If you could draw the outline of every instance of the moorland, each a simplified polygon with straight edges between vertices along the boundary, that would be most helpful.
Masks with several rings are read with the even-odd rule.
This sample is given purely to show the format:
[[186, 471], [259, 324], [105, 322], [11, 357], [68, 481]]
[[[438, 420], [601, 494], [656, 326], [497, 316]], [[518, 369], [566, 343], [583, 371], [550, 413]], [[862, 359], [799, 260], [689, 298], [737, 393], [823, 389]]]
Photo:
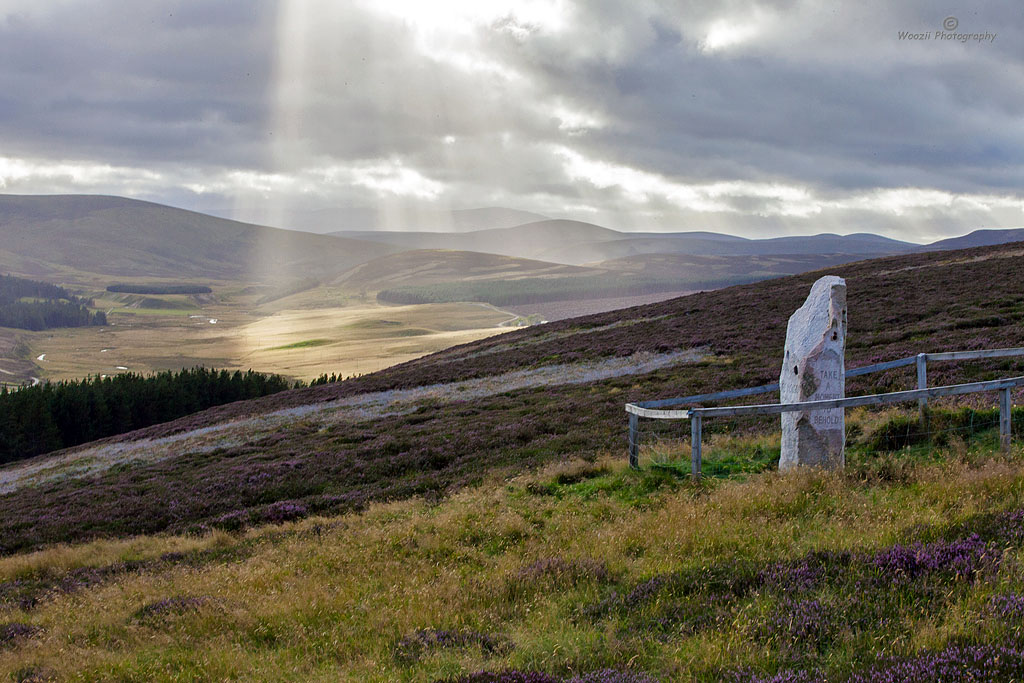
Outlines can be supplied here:
[[[665, 467], [626, 468], [623, 403], [775, 381], [787, 318], [822, 273], [842, 275], [849, 283], [847, 368], [929, 351], [1020, 346], [1024, 301], [1024, 245], [1004, 245], [880, 258], [522, 329], [459, 345], [370, 374], [230, 405], [0, 468], [0, 666], [16, 679], [143, 680], [615, 681], [897, 681], [1019, 679], [1022, 647], [1024, 462], [1018, 441], [1008, 454], [997, 449], [990, 396], [935, 405], [931, 438], [919, 438], [915, 414], [895, 408], [850, 413], [848, 466], [844, 473], [777, 475], [778, 435], [774, 424], [708, 424], [707, 478], [696, 484]], [[938, 365], [929, 380], [937, 385], [1023, 373], [1020, 360]], [[850, 394], [912, 387], [911, 371], [902, 368], [849, 382]]]

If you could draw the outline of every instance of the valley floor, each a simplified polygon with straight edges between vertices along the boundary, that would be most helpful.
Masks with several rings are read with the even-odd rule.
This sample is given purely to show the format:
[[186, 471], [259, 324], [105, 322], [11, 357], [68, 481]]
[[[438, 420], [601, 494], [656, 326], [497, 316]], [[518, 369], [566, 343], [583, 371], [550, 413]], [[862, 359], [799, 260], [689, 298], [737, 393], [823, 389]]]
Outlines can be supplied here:
[[266, 303], [234, 284], [218, 286], [216, 296], [133, 296], [94, 292], [97, 310], [104, 310], [111, 324], [103, 327], [60, 328], [37, 332], [0, 328], [0, 383], [12, 387], [41, 380], [57, 381], [124, 372], [148, 373], [200, 365], [221, 369], [255, 370], [308, 381], [326, 373], [343, 377], [367, 374], [455, 346], [506, 332], [528, 322], [551, 321], [661, 301], [687, 294], [681, 292], [516, 306], [508, 310], [481, 303], [382, 305], [330, 287], [318, 287]]
[[[40, 332], [0, 329], [0, 379], [16, 385], [34, 376], [53, 381], [129, 371], [144, 373], [201, 365], [223, 369], [256, 370], [308, 381], [324, 373], [345, 376], [366, 374], [437, 351], [508, 331], [502, 324], [518, 317], [514, 313], [475, 304], [430, 304], [414, 306], [388, 306], [337, 297], [333, 305], [328, 301], [309, 301], [314, 292], [267, 307], [256, 307], [243, 301], [194, 304], [185, 300], [183, 308], [116, 307], [106, 301], [110, 326], [53, 329]], [[14, 355], [20, 341], [21, 356]]]

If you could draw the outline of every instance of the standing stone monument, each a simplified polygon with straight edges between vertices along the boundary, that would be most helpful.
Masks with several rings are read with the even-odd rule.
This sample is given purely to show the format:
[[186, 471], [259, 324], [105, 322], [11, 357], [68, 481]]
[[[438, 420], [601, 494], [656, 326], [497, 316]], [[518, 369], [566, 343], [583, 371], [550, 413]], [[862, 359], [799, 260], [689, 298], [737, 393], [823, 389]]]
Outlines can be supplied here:
[[[836, 276], [825, 276], [815, 282], [805, 302], [790, 318], [788, 322], [784, 361], [780, 377], [781, 404], [843, 398], [845, 387], [844, 351], [847, 327], [846, 288], [845, 280]], [[826, 469], [841, 469], [844, 465], [845, 426], [844, 408], [782, 413], [782, 437], [779, 470], [786, 471], [801, 466], [814, 466]]]

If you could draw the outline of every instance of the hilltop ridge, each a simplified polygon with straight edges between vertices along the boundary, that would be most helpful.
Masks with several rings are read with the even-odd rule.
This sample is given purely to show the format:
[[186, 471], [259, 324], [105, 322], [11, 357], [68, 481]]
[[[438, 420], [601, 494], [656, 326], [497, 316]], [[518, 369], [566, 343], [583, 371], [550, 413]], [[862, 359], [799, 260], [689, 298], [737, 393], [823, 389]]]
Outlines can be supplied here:
[[0, 195], [0, 268], [37, 276], [60, 277], [77, 272], [98, 276], [237, 279], [284, 279], [337, 273], [358, 263], [395, 251], [394, 247], [372, 242], [342, 239], [239, 222], [145, 201], [107, 196], [79, 195]]

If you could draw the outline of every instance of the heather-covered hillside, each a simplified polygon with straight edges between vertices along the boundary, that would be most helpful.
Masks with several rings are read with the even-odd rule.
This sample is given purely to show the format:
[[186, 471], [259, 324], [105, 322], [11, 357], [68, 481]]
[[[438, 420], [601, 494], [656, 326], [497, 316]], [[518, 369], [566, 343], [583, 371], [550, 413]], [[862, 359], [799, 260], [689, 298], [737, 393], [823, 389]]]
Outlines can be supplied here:
[[[772, 382], [776, 377], [787, 317], [800, 303], [819, 272], [700, 294], [645, 306], [522, 330], [453, 349], [364, 377], [219, 408], [68, 454], [0, 472], [0, 550], [8, 553], [57, 541], [214, 527], [235, 528], [278, 517], [357, 510], [374, 500], [443, 496], [495, 473], [510, 473], [569, 457], [624, 451], [624, 402]], [[1024, 248], [1014, 245], [904, 256], [838, 266], [827, 271], [847, 277], [849, 293], [848, 367], [929, 351], [1021, 345], [1024, 298]], [[1020, 369], [1011, 361], [988, 366], [937, 366], [930, 376], [934, 384]], [[909, 372], [896, 370], [870, 379], [879, 388], [910, 387]], [[864, 391], [868, 385], [858, 382], [849, 391]]]
[[[707, 454], [726, 453], [731, 464], [696, 484], [661, 467], [632, 472], [625, 463], [623, 402], [774, 380], [785, 322], [818, 274], [809, 274], [525, 330], [454, 349], [370, 376], [226, 406], [142, 431], [0, 470], [0, 673], [16, 680], [405, 680], [420, 683], [660, 683], [683, 680], [749, 683], [1003, 681], [1021, 677], [1023, 471], [1020, 441], [1002, 454], [985, 410], [940, 408], [931, 417], [935, 440], [908, 440], [915, 411], [855, 409], [848, 414], [846, 470], [777, 475], [778, 431], [707, 424]], [[865, 262], [835, 269], [849, 279], [850, 366], [922, 351], [1020, 345], [1024, 297], [1019, 249], [1008, 247]], [[934, 384], [1024, 372], [1018, 360], [932, 367]], [[910, 386], [910, 373], [904, 368], [850, 386], [851, 391]]]

